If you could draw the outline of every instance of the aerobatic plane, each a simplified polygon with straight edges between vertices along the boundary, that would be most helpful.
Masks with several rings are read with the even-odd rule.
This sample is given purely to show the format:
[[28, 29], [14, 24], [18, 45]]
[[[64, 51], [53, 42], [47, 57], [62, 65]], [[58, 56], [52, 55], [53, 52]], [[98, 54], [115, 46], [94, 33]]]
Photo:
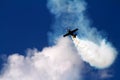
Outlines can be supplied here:
[[68, 29], [66, 34], [62, 36], [65, 37], [70, 35], [73, 36], [75, 39], [77, 34], [74, 33], [79, 29], [77, 28], [73, 30]]

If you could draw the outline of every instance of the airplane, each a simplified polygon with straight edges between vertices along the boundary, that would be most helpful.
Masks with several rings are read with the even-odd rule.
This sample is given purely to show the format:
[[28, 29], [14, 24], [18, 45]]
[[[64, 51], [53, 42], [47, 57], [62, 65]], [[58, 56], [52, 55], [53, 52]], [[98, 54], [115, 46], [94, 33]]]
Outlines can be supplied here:
[[63, 35], [63, 37], [69, 36], [70, 35], [74, 37], [75, 39], [77, 34], [73, 34], [79, 29], [77, 28], [73, 30], [68, 29], [66, 34]]

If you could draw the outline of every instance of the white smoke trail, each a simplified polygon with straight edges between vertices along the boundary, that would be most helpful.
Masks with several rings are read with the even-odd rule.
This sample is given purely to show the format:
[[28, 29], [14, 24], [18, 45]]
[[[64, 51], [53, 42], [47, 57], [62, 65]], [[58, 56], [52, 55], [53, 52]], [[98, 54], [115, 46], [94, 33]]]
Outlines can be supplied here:
[[18, 54], [14, 54], [10, 56], [9, 55], [8, 62], [4, 68], [4, 69], [1, 75], [0, 76], [0, 80], [81, 80], [81, 76], [79, 74], [81, 73], [79, 73], [81, 69], [82, 65], [81, 66], [81, 61], [78, 55], [76, 50], [73, 46], [72, 42], [67, 38], [61, 38], [57, 43], [55, 46], [49, 47], [44, 48], [43, 51], [40, 52], [36, 50], [32, 51], [28, 51], [28, 54], [30, 55], [26, 56], [27, 57]]
[[104, 40], [102, 41], [101, 42], [99, 45], [93, 42], [92, 41], [79, 39], [77, 36], [76, 38], [72, 38], [79, 52], [79, 53], [83, 60], [87, 62], [92, 66], [99, 68], [106, 68], [110, 66], [114, 61], [116, 57], [117, 52], [116, 52], [115, 48], [114, 48], [108, 43]]
[[[86, 7], [87, 5], [85, 1], [86, 0], [48, 0], [48, 8], [50, 9], [51, 13], [53, 13], [55, 16], [55, 23], [52, 25], [53, 31], [49, 33], [50, 41], [51, 43], [53, 40], [54, 39], [54, 41], [57, 37], [64, 33], [65, 29], [69, 28], [73, 29], [75, 28], [79, 28], [79, 34], [76, 35], [79, 37], [83, 37], [96, 42], [100, 42], [101, 38], [101, 35], [100, 37], [98, 30], [97, 32], [96, 28], [92, 27], [90, 27], [90, 22], [87, 18], [85, 14]], [[53, 39], [51, 39], [52, 37]]]
[[[90, 24], [88, 19], [86, 18], [85, 13], [86, 8], [86, 4], [84, 0], [49, 0], [48, 5], [48, 7], [50, 10], [55, 16], [56, 21], [53, 27], [54, 33], [49, 37], [58, 38], [55, 36], [57, 36], [61, 35], [67, 25], [67, 27], [71, 26], [73, 28], [79, 28], [78, 37], [84, 38], [85, 39], [81, 39], [75, 38], [74, 41], [75, 45], [79, 45], [77, 48], [83, 60], [87, 62], [92, 66], [99, 68], [105, 68], [110, 66], [114, 61], [116, 57], [117, 53], [117, 52], [113, 46], [103, 38], [102, 37], [98, 31], [94, 28], [90, 27]], [[80, 43], [77, 43], [78, 41]], [[76, 41], [77, 39], [77, 42]]]
[[[52, 26], [53, 30], [53, 32], [49, 33], [50, 41], [51, 43], [54, 40], [59, 36], [61, 36], [62, 33], [63, 35], [63, 31], [66, 31], [64, 30], [68, 28], [66, 27], [73, 28], [77, 28], [75, 27], [79, 28], [79, 34], [77, 35], [82, 36], [89, 38], [88, 37], [90, 38], [88, 39], [92, 39], [92, 36], [90, 36], [94, 33], [92, 32], [88, 34], [86, 33], [89, 31], [91, 31], [89, 27], [89, 22], [84, 15], [84, 14], [86, 7], [86, 2], [85, 4], [84, 0], [48, 0], [48, 8], [50, 9], [51, 13], [53, 13], [55, 16], [55, 22]], [[54, 39], [51, 39], [52, 38]]]

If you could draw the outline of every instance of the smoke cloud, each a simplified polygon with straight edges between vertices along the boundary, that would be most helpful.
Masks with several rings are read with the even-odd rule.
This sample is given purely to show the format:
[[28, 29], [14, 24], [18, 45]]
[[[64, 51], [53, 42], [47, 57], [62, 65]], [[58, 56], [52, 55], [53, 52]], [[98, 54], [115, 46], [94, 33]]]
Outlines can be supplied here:
[[79, 39], [77, 36], [76, 38], [72, 38], [78, 50], [80, 55], [84, 61], [88, 62], [91, 66], [98, 68], [106, 68], [110, 66], [112, 64], [116, 57], [117, 52], [116, 51], [111, 45], [104, 40], [102, 41], [101, 42], [99, 45], [93, 42], [92, 41]]
[[90, 65], [100, 69], [109, 67], [114, 61], [116, 57], [117, 53], [116, 49], [106, 40], [101, 36], [99, 31], [97, 31], [97, 29], [93, 27], [90, 27], [90, 22], [86, 16], [85, 13], [86, 7], [87, 5], [85, 1], [83, 0], [49, 0], [48, 7], [50, 10], [55, 16], [55, 24], [53, 24], [53, 33], [49, 34], [51, 35], [51, 34], [53, 35], [49, 37], [53, 37], [53, 40], [56, 40], [57, 37], [55, 36], [58, 36], [62, 34], [66, 27], [70, 27], [70, 29], [79, 28], [77, 36], [79, 37], [73, 39], [73, 43], [74, 42], [79, 53], [83, 60], [84, 61], [90, 64]]
[[99, 42], [100, 38], [101, 40], [101, 35], [100, 37], [98, 30], [97, 32], [96, 28], [92, 27], [90, 27], [90, 21], [88, 20], [85, 12], [87, 4], [86, 3], [84, 0], [48, 0], [48, 5], [47, 5], [52, 14], [55, 16], [55, 22], [52, 26], [52, 29], [53, 31], [49, 33], [49, 35], [50, 39], [49, 39], [51, 43], [53, 43], [52, 41], [56, 40], [57, 37], [62, 35], [65, 31], [65, 29], [70, 28], [70, 29], [79, 28], [79, 32], [78, 32], [77, 36], [81, 38], [82, 36], [82, 38], [86, 38], [93, 41], [98, 42]]
[[5, 65], [4, 70], [3, 70], [1, 75], [0, 76], [0, 80], [81, 80], [82, 77], [79, 75], [82, 67], [80, 57], [78, 55], [76, 50], [73, 46], [72, 42], [67, 38], [60, 38], [56, 44], [57, 45], [51, 46], [53, 47], [48, 47], [44, 48], [41, 52], [36, 50], [29, 50], [26, 57], [18, 54], [14, 54], [8, 57], [8, 63]]

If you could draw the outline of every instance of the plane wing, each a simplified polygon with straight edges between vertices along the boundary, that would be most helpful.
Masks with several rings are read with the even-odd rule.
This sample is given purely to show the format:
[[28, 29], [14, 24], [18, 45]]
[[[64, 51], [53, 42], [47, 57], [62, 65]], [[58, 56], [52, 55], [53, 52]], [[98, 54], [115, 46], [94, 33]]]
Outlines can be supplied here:
[[62, 36], [64, 36], [65, 37], [71, 34], [68, 33]]
[[78, 29], [78, 28], [74, 30], [71, 32], [76, 32]]

